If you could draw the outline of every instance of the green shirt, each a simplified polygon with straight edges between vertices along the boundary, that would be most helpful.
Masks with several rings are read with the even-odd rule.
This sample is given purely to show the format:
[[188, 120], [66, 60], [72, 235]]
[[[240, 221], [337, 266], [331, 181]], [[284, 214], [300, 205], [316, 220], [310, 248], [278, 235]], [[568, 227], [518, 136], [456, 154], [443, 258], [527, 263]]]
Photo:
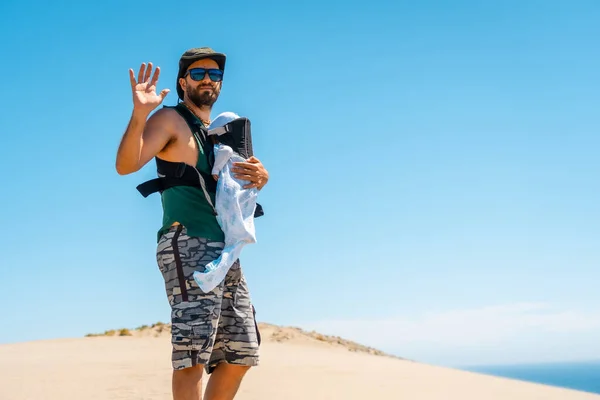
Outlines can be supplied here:
[[[215, 241], [224, 241], [224, 234], [214, 214], [211, 206], [207, 201], [201, 187], [181, 186], [176, 186], [165, 190], [161, 195], [161, 200], [163, 211], [162, 227], [158, 230], [157, 239], [158, 241], [161, 235], [167, 231], [175, 221], [186, 227], [188, 236], [200, 237]], [[211, 171], [202, 146], [197, 137], [193, 135], [196, 141], [199, 152], [196, 167], [198, 170], [210, 175]], [[209, 193], [212, 203], [215, 204], [215, 194]]]

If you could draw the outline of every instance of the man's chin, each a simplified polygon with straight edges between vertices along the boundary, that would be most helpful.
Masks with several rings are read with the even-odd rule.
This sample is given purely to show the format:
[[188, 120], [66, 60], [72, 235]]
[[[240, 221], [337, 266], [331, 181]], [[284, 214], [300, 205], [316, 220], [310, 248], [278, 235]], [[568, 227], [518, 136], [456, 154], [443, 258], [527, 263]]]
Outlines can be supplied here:
[[192, 98], [191, 101], [198, 107], [203, 107], [207, 106], [209, 107], [213, 105], [215, 103], [216, 99], [214, 99], [211, 97], [207, 98], [199, 98], [201, 99], [196, 98]]

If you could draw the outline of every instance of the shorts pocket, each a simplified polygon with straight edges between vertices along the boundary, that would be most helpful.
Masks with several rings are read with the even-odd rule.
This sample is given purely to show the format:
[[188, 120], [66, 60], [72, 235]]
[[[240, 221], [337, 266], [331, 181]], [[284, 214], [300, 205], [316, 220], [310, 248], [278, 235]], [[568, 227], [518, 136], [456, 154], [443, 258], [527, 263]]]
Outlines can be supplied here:
[[174, 324], [173, 326], [171, 342], [175, 351], [202, 351], [208, 348], [214, 339], [214, 333], [211, 324], [188, 325], [186, 324]]

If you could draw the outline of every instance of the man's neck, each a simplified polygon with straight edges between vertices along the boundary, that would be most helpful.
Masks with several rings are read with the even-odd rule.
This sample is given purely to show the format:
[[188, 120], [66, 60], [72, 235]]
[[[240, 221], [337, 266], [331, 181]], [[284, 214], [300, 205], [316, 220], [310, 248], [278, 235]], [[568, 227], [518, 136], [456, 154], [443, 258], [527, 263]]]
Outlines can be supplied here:
[[196, 106], [195, 104], [190, 101], [186, 99], [182, 103], [189, 109], [207, 126], [210, 122], [210, 118], [211, 108], [207, 106], [201, 107]]

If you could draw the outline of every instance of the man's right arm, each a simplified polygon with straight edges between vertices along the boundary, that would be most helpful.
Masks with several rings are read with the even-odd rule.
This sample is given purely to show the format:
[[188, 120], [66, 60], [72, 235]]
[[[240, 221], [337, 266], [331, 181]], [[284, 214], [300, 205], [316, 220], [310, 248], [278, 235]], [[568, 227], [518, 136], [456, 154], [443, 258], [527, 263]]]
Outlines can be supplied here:
[[172, 127], [172, 120], [169, 118], [167, 109], [162, 109], [153, 114], [146, 122], [147, 114], [134, 110], [126, 131], [123, 136], [117, 152], [116, 163], [116, 170], [121, 175], [125, 175], [130, 174], [139, 170], [149, 161], [164, 149], [169, 142], [174, 138], [174, 131]]
[[131, 119], [117, 151], [116, 164], [116, 170], [121, 175], [130, 174], [139, 170], [152, 158], [160, 153], [174, 137], [173, 121], [169, 116], [169, 109], [160, 109], [148, 119], [149, 114], [164, 100], [170, 89], [163, 89], [157, 96], [156, 87], [161, 69], [157, 66], [152, 77], [152, 63], [142, 63], [139, 70], [137, 82], [133, 69], [129, 69], [129, 74], [134, 106]]

